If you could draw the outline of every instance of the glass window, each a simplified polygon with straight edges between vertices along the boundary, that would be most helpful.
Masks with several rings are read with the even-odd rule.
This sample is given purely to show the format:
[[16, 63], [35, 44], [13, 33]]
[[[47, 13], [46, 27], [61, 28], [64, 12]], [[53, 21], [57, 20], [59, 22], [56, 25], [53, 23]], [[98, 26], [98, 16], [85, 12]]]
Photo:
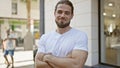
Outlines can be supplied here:
[[109, 64], [111, 65], [120, 66], [120, 10], [119, 12], [120, 8], [120, 0], [100, 0], [101, 2], [101, 16], [100, 20], [101, 19], [100, 25], [101, 25], [100, 29], [101, 29], [100, 34], [101, 40], [100, 40], [101, 42], [101, 46], [100, 44], [101, 48], [100, 50], [101, 56], [100, 56], [101, 58], [101, 63]]
[[17, 14], [17, 2], [12, 2], [12, 14], [15, 15]]

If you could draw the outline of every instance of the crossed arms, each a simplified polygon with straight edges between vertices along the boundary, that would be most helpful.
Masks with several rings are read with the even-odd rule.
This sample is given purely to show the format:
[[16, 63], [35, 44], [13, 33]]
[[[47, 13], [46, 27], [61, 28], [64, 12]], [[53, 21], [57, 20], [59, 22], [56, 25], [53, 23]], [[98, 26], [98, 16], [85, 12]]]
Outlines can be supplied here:
[[72, 52], [67, 55], [67, 56], [63, 58], [54, 56], [50, 54], [38, 53], [37, 54], [35, 58], [35, 68], [83, 68], [84, 65], [86, 61], [88, 54], [88, 52], [83, 50], [73, 50]]

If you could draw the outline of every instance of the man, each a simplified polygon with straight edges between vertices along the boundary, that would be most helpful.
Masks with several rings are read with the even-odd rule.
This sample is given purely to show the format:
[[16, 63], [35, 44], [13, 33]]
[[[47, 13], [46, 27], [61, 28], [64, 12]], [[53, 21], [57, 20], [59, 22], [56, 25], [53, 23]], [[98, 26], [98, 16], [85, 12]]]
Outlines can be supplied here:
[[7, 63], [7, 67], [11, 66], [10, 65], [10, 61], [9, 63], [7, 56], [9, 53], [12, 61], [12, 68], [14, 68], [14, 57], [13, 59], [14, 51], [16, 46], [15, 45], [15, 36], [13, 31], [9, 32], [7, 32], [7, 37], [4, 41], [4, 57]]
[[38, 68], [83, 68], [84, 65], [86, 61], [88, 53], [87, 50], [88, 50], [87, 45], [88, 41], [87, 36], [85, 33], [73, 28], [69, 25], [72, 18], [73, 18], [74, 12], [74, 8], [72, 4], [69, 0], [62, 0], [58, 2], [55, 8], [54, 14], [55, 18], [55, 21], [57, 25], [57, 27], [56, 31], [50, 32], [52, 33], [45, 34], [42, 36], [41, 37], [39, 41], [38, 51], [35, 58], [35, 67]]

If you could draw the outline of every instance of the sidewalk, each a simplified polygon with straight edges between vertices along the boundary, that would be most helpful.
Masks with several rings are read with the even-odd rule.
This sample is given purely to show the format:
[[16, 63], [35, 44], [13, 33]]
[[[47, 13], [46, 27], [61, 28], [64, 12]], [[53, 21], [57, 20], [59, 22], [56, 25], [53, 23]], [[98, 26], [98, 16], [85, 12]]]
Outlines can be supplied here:
[[[23, 47], [17, 47], [15, 51], [14, 58], [14, 67], [17, 68], [34, 68], [33, 55], [33, 51], [32, 50], [28, 51], [24, 51]], [[6, 68], [7, 64], [6, 66], [5, 62], [2, 51], [0, 48], [0, 68]], [[7, 57], [10, 58], [10, 56]], [[10, 60], [10, 59], [9, 58], [9, 60]]]
[[[28, 51], [24, 51], [23, 47], [17, 47], [15, 51], [14, 58], [14, 64], [15, 68], [34, 68], [33, 55], [33, 51], [32, 50]], [[3, 54], [1, 48], [0, 51], [0, 68], [6, 68], [5, 60], [4, 59]], [[85, 66], [84, 68], [114, 68], [116, 67], [112, 67], [104, 65], [95, 65], [97, 66], [89, 67]], [[8, 55], [8, 57], [9, 57], [9, 56]]]

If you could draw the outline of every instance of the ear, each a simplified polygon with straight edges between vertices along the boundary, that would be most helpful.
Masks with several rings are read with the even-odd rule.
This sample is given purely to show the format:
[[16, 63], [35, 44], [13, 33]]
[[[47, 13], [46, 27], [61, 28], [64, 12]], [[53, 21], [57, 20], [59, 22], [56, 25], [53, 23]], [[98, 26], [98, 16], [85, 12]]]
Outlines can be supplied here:
[[57, 11], [54, 11], [54, 17], [56, 12]]
[[74, 14], [71, 14], [71, 20], [73, 18]]

